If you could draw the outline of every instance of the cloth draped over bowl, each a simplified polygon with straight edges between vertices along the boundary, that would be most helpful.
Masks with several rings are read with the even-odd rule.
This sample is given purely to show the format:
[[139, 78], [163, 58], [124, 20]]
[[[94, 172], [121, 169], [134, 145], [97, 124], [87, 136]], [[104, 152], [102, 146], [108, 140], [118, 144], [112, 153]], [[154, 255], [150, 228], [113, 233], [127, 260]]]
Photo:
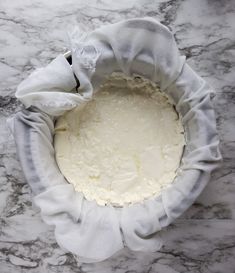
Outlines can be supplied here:
[[[58, 243], [61, 247], [77, 255], [85, 262], [97, 262], [108, 258], [125, 246], [135, 251], [156, 251], [160, 249], [162, 244], [159, 231], [181, 215], [196, 199], [209, 181], [212, 170], [216, 168], [221, 159], [212, 99], [214, 93], [210, 86], [185, 63], [185, 57], [180, 56], [174, 37], [168, 28], [152, 18], [137, 18], [123, 21], [115, 24], [104, 26], [88, 33], [72, 38], [71, 46], [72, 56], [72, 68], [64, 57], [60, 55], [44, 68], [38, 69], [19, 85], [15, 96], [24, 104], [25, 108], [9, 120], [16, 143], [18, 155], [26, 178], [33, 191], [35, 204], [40, 208], [42, 217], [46, 223], [55, 227], [55, 236]], [[179, 172], [171, 186], [164, 190], [161, 195], [148, 199], [141, 203], [117, 208], [110, 205], [101, 207], [94, 202], [85, 199], [82, 193], [75, 191], [72, 185], [68, 183], [60, 172], [55, 161], [53, 142], [54, 124], [55, 118], [61, 115], [66, 111], [83, 104], [90, 100], [99, 87], [112, 72], [122, 72], [129, 76], [138, 75], [145, 77], [159, 84], [162, 91], [167, 93], [172, 99], [177, 110], [181, 115], [185, 133], [186, 145]], [[75, 74], [81, 86], [76, 90]]]

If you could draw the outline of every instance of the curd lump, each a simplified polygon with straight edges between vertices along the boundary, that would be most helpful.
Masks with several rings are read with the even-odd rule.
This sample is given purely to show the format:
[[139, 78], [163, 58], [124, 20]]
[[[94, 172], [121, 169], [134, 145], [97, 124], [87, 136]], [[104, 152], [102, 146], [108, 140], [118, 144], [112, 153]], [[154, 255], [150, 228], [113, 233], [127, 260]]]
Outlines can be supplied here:
[[172, 183], [176, 175], [185, 142], [184, 137], [184, 131], [179, 117], [168, 97], [160, 91], [156, 85], [150, 81], [137, 76], [131, 78], [119, 73], [113, 73], [96, 93], [91, 101], [66, 113], [56, 120], [54, 142], [56, 160], [60, 170], [69, 183], [73, 184], [76, 191], [82, 192], [87, 200], [94, 200], [100, 205], [110, 204], [118, 206], [142, 201], [153, 196], [159, 195], [161, 191]]

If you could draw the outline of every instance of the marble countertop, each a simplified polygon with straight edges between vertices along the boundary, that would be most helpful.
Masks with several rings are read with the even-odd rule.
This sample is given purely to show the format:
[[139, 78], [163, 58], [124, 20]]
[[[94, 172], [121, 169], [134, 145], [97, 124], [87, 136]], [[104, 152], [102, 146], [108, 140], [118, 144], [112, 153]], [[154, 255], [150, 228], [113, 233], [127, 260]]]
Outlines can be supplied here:
[[[231, 273], [235, 272], [235, 145], [234, 139], [235, 97], [234, 82], [235, 45], [233, 37], [235, 30], [235, 2], [231, 0], [222, 1], [218, 0], [157, 0], [124, 0], [112, 1], [104, 0], [88, 1], [64, 0], [53, 1], [43, 0], [13, 0], [0, 2], [0, 81], [0, 182], [0, 273], [21, 272], [37, 273], [50, 272], [58, 272], [147, 273], [173, 273], [177, 272], [198, 273], [220, 272]], [[60, 249], [55, 240], [52, 228], [42, 222], [38, 210], [32, 205], [30, 189], [27, 185], [17, 158], [14, 142], [6, 125], [7, 117], [19, 110], [21, 106], [14, 97], [16, 86], [37, 67], [44, 66], [60, 53], [67, 51], [68, 41], [66, 33], [78, 23], [87, 29], [92, 29], [98, 26], [123, 19], [144, 16], [150, 16], [159, 20], [172, 30], [182, 54], [186, 55], [188, 64], [200, 75], [212, 85], [217, 94], [214, 100], [218, 129], [221, 141], [221, 150], [224, 160], [220, 168], [213, 173], [210, 183], [192, 207], [170, 226], [161, 232], [164, 246], [158, 253], [135, 253], [125, 249], [109, 260], [95, 264], [81, 264], [78, 258]]]

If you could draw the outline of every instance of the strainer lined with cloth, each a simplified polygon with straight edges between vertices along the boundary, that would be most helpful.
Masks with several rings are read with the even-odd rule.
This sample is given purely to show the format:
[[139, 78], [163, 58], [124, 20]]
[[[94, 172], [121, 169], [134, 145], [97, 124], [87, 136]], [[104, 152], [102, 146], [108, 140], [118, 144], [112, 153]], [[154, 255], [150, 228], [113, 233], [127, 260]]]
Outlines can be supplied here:
[[[153, 19], [149, 18], [133, 19], [102, 27], [91, 32], [74, 41], [72, 45], [72, 69], [63, 55], [59, 56], [46, 67], [35, 71], [17, 87], [16, 97], [24, 104], [26, 109], [18, 112], [11, 120], [13, 131], [22, 168], [35, 196], [34, 200], [36, 205], [41, 209], [42, 218], [47, 224], [55, 226], [55, 236], [60, 246], [76, 254], [85, 262], [95, 262], [104, 260], [126, 246], [135, 251], [158, 251], [162, 244], [157, 232], [168, 225], [185, 211], [194, 201], [202, 191], [209, 180], [211, 171], [217, 166], [221, 158], [218, 146], [219, 143], [216, 130], [215, 117], [211, 99], [212, 89], [185, 62], [185, 57], [180, 56], [173, 36], [167, 28]], [[54, 123], [55, 117], [61, 115], [66, 111], [78, 106], [91, 99], [98, 88], [112, 72], [122, 72], [129, 76], [136, 74], [140, 75], [158, 83], [162, 91], [166, 92], [173, 100], [177, 111], [181, 114], [186, 136], [186, 147], [181, 164], [180, 171], [171, 186], [163, 191], [161, 195], [144, 201], [138, 204], [117, 208], [110, 206], [99, 206], [95, 202], [87, 201], [81, 193], [75, 191], [72, 185], [68, 184], [60, 172], [55, 161], [53, 142]], [[80, 85], [78, 94], [75, 89], [77, 84], [74, 73], [79, 81]]]

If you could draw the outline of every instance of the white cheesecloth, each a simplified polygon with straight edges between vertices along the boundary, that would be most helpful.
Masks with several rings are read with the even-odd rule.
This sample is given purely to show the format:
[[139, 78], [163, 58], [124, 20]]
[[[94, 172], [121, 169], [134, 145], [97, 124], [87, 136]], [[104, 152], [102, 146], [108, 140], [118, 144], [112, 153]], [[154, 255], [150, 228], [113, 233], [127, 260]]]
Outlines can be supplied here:
[[[26, 178], [34, 194], [34, 202], [41, 210], [42, 218], [46, 223], [55, 227], [55, 236], [60, 246], [77, 255], [85, 262], [95, 262], [104, 260], [126, 246], [135, 251], [158, 251], [162, 244], [157, 232], [168, 225], [179, 216], [192, 204], [202, 191], [210, 178], [211, 171], [216, 168], [221, 158], [215, 120], [215, 116], [211, 99], [213, 92], [206, 82], [193, 71], [185, 62], [185, 57], [180, 56], [173, 36], [167, 28], [152, 18], [136, 18], [105, 26], [73, 39], [72, 44], [72, 68], [64, 57], [60, 55], [44, 68], [38, 69], [19, 85], [15, 96], [24, 104], [25, 109], [17, 113], [10, 121], [17, 148], [18, 155]], [[110, 206], [98, 206], [95, 201], [87, 201], [81, 193], [75, 191], [72, 185], [67, 182], [56, 165], [53, 143], [54, 125], [55, 118], [65, 112], [90, 100], [101, 84], [113, 72], [123, 72], [129, 76], [136, 74], [143, 76], [159, 84], [160, 88], [172, 98], [177, 110], [181, 115], [186, 137], [186, 146], [179, 173], [170, 187], [164, 190], [161, 195], [149, 199], [141, 203], [117, 208]], [[76, 90], [75, 74], [80, 83], [80, 87]]]

